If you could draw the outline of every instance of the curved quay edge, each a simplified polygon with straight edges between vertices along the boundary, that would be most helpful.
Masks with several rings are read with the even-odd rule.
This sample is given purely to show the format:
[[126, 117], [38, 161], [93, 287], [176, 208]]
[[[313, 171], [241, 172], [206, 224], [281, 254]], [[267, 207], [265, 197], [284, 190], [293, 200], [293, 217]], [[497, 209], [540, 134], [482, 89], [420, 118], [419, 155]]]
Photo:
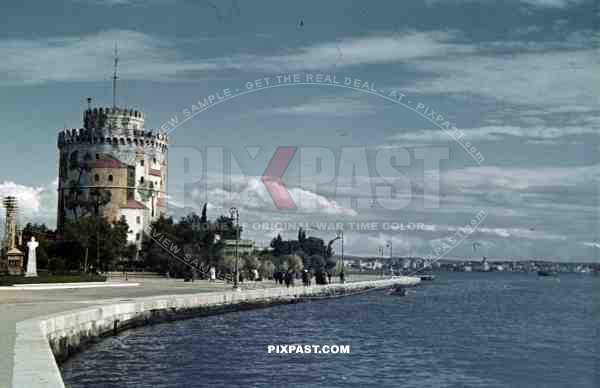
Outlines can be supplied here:
[[251, 290], [146, 297], [130, 299], [130, 301], [75, 310], [17, 322], [13, 364], [12, 387], [17, 388], [23, 387], [36, 388], [40, 387], [65, 388], [57, 362], [65, 359], [88, 343], [100, 337], [111, 335], [130, 328], [154, 323], [281, 304], [299, 302], [308, 297], [351, 295], [355, 292], [394, 285], [414, 286], [420, 282], [420, 277], [400, 277], [391, 279], [319, 286], [286, 288], [282, 287]]

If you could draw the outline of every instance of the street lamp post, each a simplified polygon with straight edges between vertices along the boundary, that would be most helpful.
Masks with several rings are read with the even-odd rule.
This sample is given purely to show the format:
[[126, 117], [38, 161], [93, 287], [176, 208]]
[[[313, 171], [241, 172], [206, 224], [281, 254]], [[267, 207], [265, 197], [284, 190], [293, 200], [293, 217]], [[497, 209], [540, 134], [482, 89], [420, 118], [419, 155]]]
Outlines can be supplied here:
[[337, 238], [340, 239], [341, 243], [341, 259], [342, 269], [341, 267], [342, 282], [345, 282], [345, 272], [344, 253], [344, 240], [343, 231], [339, 231], [337, 235]]
[[378, 247], [378, 256], [381, 260], [382, 265], [381, 270], [381, 277], [385, 276], [384, 275], [384, 264], [383, 266], [384, 248], [382, 247]]
[[[94, 210], [96, 221], [95, 219], [96, 245], [96, 267], [99, 268], [100, 264], [100, 256], [99, 231], [99, 227], [100, 219], [99, 214], [101, 199], [101, 195], [99, 191], [94, 190], [90, 193], [93, 200]], [[86, 261], [84, 265], [86, 274], [87, 272], [87, 252], [86, 254]]]
[[391, 240], [387, 242], [387, 247], [390, 248], [390, 268], [392, 276], [394, 275], [393, 270], [393, 244]]
[[236, 235], [235, 253], [234, 276], [234, 284], [233, 288], [236, 289], [238, 288], [238, 280], [239, 276], [238, 271], [238, 253], [239, 231], [239, 212], [237, 208], [233, 207], [231, 209], [230, 207], [230, 212], [231, 218], [235, 219]]

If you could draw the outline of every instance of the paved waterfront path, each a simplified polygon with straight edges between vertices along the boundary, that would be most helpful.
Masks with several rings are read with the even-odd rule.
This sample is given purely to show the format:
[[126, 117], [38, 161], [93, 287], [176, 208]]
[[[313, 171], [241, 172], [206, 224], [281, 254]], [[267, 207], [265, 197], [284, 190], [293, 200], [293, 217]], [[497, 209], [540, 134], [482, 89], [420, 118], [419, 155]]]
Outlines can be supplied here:
[[182, 280], [156, 279], [136, 279], [131, 282], [140, 283], [138, 287], [98, 288], [66, 289], [54, 290], [26, 290], [4, 291], [0, 292], [0, 388], [10, 387], [12, 377], [13, 361], [13, 352], [17, 322], [27, 319], [95, 305], [121, 301], [125, 299], [168, 294], [173, 295], [228, 290], [232, 286], [219, 283], [209, 283], [205, 281], [186, 282]]
[[[13, 362], [15, 352], [16, 324], [27, 319], [95, 306], [126, 302], [133, 298], [150, 297], [164, 295], [174, 295], [217, 292], [227, 291], [231, 290], [231, 285], [222, 283], [210, 283], [206, 281], [185, 282], [181, 280], [157, 278], [141, 279], [136, 278], [133, 282], [141, 284], [136, 287], [60, 289], [56, 290], [27, 290], [1, 291], [0, 297], [0, 388], [10, 387], [12, 382]], [[247, 283], [243, 286], [251, 284], [261, 288], [275, 287], [274, 282], [265, 282]], [[354, 276], [349, 281], [375, 280], [382, 279], [378, 277]]]

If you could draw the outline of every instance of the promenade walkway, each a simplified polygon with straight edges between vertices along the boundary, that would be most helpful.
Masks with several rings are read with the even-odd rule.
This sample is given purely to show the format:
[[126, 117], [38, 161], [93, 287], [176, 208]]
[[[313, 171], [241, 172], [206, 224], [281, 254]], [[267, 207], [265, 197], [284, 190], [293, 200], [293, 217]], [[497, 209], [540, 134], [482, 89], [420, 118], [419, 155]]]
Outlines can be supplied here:
[[[25, 290], [21, 289], [12, 291], [2, 290], [0, 296], [0, 388], [12, 387], [15, 350], [16, 328], [17, 323], [28, 319], [96, 306], [127, 302], [138, 298], [188, 294], [217, 293], [221, 294], [225, 291], [231, 291], [231, 285], [220, 282], [212, 283], [205, 281], [185, 282], [179, 279], [171, 279], [157, 278], [141, 279], [137, 278], [131, 283], [139, 283], [139, 286], [127, 287], [110, 287], [46, 290]], [[272, 281], [246, 283], [242, 286], [263, 288], [278, 287]], [[357, 275], [350, 277], [349, 282], [381, 279], [373, 276], [364, 277]], [[124, 282], [119, 278], [118, 283]]]
[[27, 319], [95, 305], [111, 303], [133, 298], [163, 295], [170, 295], [221, 291], [230, 289], [232, 286], [219, 283], [209, 283], [205, 281], [188, 282], [172, 279], [136, 279], [132, 281], [141, 284], [136, 287], [122, 287], [112, 288], [108, 287], [96, 288], [45, 290], [20, 290], [10, 291], [4, 290], [0, 292], [0, 388], [7, 388], [11, 386], [13, 365], [13, 353], [16, 331], [16, 323]]

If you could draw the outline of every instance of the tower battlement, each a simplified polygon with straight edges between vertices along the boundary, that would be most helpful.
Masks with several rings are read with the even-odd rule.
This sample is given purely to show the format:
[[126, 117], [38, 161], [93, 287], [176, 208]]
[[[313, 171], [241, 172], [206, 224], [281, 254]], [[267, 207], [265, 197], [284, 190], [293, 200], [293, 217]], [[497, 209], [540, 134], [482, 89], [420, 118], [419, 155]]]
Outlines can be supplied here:
[[88, 108], [83, 115], [83, 126], [87, 129], [110, 129], [114, 128], [137, 129], [143, 128], [144, 124], [144, 114], [137, 110], [115, 107], [97, 107], [95, 108]]
[[148, 148], [155, 148], [162, 151], [166, 151], [168, 146], [168, 136], [161, 134], [158, 129], [127, 129], [123, 128], [101, 129], [71, 128], [73, 129], [64, 129], [58, 132], [58, 140], [57, 144], [59, 148], [72, 144], [88, 144], [92, 145], [99, 144], [147, 147]]
[[69, 144], [99, 144], [118, 145], [141, 146], [160, 149], [165, 152], [169, 144], [169, 137], [160, 133], [160, 130], [156, 129], [101, 128], [95, 128], [91, 129], [85, 128], [68, 128], [58, 131], [58, 144], [59, 148]]

